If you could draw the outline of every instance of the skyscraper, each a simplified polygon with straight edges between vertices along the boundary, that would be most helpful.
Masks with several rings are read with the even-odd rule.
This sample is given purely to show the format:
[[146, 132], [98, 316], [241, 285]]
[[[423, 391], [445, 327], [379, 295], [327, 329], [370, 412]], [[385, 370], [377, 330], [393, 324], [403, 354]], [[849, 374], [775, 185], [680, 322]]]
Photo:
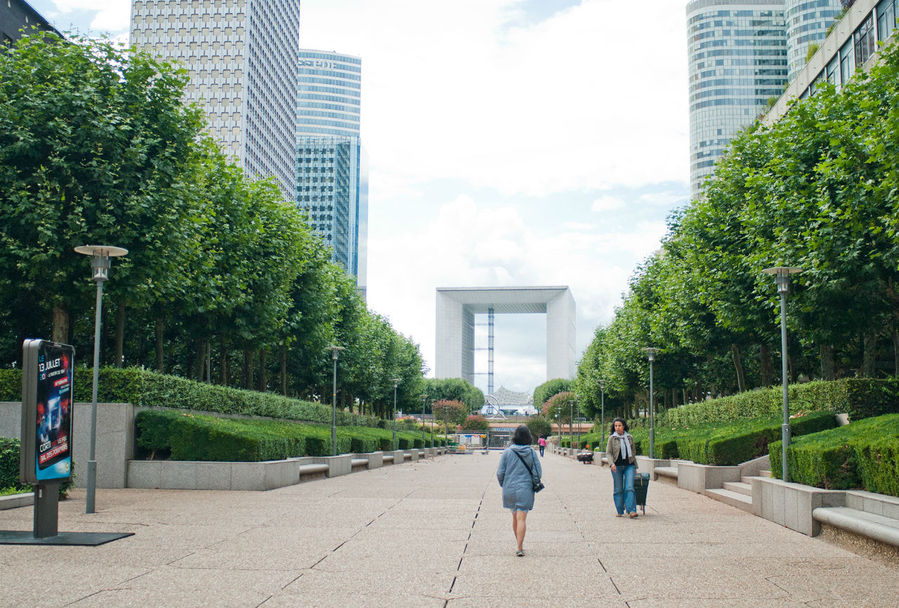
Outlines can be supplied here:
[[741, 129], [752, 123], [766, 108], [769, 98], [779, 97], [787, 80], [787, 47], [784, 17], [784, 0], [692, 0], [686, 6], [689, 65], [691, 196], [699, 197], [701, 182], [713, 172], [715, 163], [722, 154], [733, 136]]
[[49, 24], [47, 20], [23, 0], [7, 0], [6, 5], [0, 4], [0, 41], [4, 44], [10, 44], [21, 37], [21, 28], [35, 28], [46, 31], [51, 31], [61, 36], [63, 35]]
[[306, 211], [311, 225], [333, 249], [334, 259], [356, 278], [358, 287], [364, 296], [366, 283], [368, 186], [366, 164], [360, 137], [361, 83], [361, 58], [325, 51], [303, 49], [299, 51], [298, 102], [296, 117], [297, 150], [296, 161], [297, 180], [296, 199], [298, 206]]
[[788, 78], [791, 82], [796, 75], [806, 64], [810, 45], [819, 43], [825, 39], [829, 27], [840, 14], [842, 9], [840, 0], [786, 0], [785, 7], [785, 20], [787, 31]]
[[157, 57], [180, 62], [191, 74], [184, 101], [197, 103], [206, 111], [209, 133], [250, 176], [275, 176], [286, 198], [291, 199], [295, 192], [296, 133], [293, 127], [296, 115], [297, 56], [299, 48], [300, 0], [133, 0], [131, 18], [131, 43]]

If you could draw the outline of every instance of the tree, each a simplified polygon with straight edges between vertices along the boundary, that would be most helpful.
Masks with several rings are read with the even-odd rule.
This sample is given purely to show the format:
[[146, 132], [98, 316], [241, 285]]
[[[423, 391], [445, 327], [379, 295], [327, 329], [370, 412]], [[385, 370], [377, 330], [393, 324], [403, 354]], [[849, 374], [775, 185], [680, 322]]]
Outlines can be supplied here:
[[539, 408], [550, 398], [556, 394], [570, 390], [573, 381], [562, 378], [558, 378], [549, 380], [539, 385], [534, 389], [533, 398], [534, 406]]
[[160, 63], [142, 53], [126, 52], [106, 42], [79, 38], [67, 43], [53, 33], [39, 32], [22, 38], [0, 56], [0, 269], [0, 292], [26, 303], [28, 308], [52, 317], [54, 340], [68, 341], [71, 314], [90, 309], [93, 290], [86, 259], [72, 250], [79, 244], [112, 244], [130, 249], [130, 255], [116, 264], [115, 279], [108, 287], [109, 298], [120, 305], [144, 303], [148, 292], [181, 262], [185, 233], [182, 227], [190, 219], [190, 200], [179, 195], [185, 186], [201, 123], [200, 112], [180, 103], [188, 75], [170, 64]]
[[438, 400], [433, 405], [433, 409], [435, 420], [442, 422], [445, 429], [449, 424], [456, 425], [461, 424], [465, 419], [467, 415], [467, 407], [462, 403], [458, 401], [448, 400]]
[[532, 436], [536, 438], [549, 436], [552, 432], [552, 427], [549, 421], [544, 416], [530, 416], [525, 424], [531, 432]]
[[477, 415], [469, 415], [462, 424], [463, 430], [478, 430], [487, 431], [489, 428], [489, 422], [483, 416]]

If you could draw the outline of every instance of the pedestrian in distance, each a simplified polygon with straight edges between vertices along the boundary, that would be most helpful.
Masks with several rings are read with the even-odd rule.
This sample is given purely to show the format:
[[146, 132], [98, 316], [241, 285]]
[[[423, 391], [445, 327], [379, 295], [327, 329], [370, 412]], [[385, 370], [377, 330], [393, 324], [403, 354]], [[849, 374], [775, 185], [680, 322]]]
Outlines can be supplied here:
[[541, 436], [538, 440], [539, 452], [541, 457], [545, 456], [544, 455], [545, 448], [547, 444], [545, 437]]
[[618, 517], [622, 517], [625, 513], [631, 518], [637, 518], [634, 479], [636, 470], [635, 443], [633, 438], [628, 432], [627, 422], [621, 418], [615, 418], [612, 423], [606, 449], [606, 456], [610, 464], [614, 485], [613, 498]]
[[512, 510], [512, 525], [517, 544], [516, 556], [524, 556], [523, 544], [526, 531], [526, 520], [528, 512], [533, 509], [535, 496], [534, 487], [534, 477], [542, 478], [542, 468], [534, 450], [531, 446], [533, 439], [527, 426], [519, 425], [514, 432], [511, 445], [504, 450], [496, 473], [498, 482], [502, 488], [503, 507]]

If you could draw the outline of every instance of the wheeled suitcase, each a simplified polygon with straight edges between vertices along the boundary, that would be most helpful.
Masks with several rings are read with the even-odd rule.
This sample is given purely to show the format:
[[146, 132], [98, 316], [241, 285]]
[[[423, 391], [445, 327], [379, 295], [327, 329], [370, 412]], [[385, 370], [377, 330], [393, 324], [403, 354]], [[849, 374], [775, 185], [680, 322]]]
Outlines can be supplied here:
[[639, 473], [635, 475], [634, 482], [635, 498], [637, 506], [642, 507], [642, 512], [645, 516], [645, 510], [648, 486], [650, 481], [650, 475], [647, 473]]

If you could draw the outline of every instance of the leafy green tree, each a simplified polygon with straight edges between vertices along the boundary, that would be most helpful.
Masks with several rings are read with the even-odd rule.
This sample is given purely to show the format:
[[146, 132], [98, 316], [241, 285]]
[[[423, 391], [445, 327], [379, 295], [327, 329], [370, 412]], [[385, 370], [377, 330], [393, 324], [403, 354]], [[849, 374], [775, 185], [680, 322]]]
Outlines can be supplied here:
[[200, 112], [181, 103], [187, 73], [142, 54], [123, 51], [106, 42], [77, 38], [69, 43], [50, 33], [36, 33], [22, 38], [0, 56], [0, 269], [0, 292], [20, 301], [21, 306], [52, 316], [54, 340], [68, 341], [70, 316], [90, 308], [92, 291], [87, 260], [72, 250], [79, 244], [112, 244], [129, 249], [131, 255], [117, 263], [107, 292], [117, 305], [144, 305], [152, 286], [180, 264], [186, 234], [181, 228], [190, 219], [190, 204], [181, 197], [201, 123]]
[[552, 432], [552, 427], [549, 421], [544, 417], [539, 415], [529, 417], [525, 424], [529, 429], [534, 438], [543, 437], [548, 437]]
[[560, 378], [549, 380], [539, 385], [534, 389], [533, 398], [533, 403], [536, 408], [540, 408], [549, 398], [558, 393], [569, 391], [572, 385], [571, 380]]

